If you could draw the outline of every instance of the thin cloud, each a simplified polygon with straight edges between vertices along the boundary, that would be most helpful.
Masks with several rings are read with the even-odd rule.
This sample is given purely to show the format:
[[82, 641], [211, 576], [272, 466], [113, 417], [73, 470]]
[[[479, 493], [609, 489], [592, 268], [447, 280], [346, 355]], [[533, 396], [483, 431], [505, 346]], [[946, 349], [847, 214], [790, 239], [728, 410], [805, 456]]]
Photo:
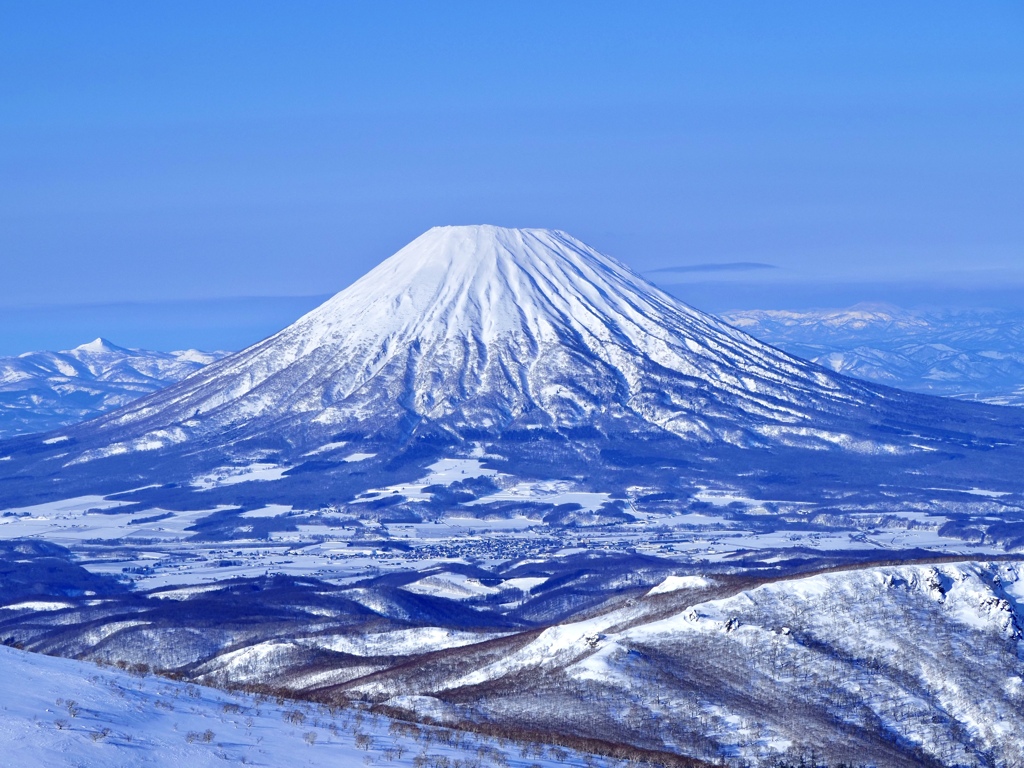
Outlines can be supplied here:
[[750, 271], [777, 269], [776, 265], [759, 262], [729, 262], [725, 263], [705, 263], [688, 265], [674, 266], [648, 270], [648, 274], [659, 273], [690, 273]]

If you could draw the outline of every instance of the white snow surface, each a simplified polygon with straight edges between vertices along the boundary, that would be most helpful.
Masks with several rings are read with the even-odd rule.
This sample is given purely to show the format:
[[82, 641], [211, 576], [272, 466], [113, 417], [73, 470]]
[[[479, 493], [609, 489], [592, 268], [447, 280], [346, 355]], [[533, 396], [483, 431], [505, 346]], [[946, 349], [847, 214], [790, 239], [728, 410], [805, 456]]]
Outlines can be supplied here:
[[584, 757], [569, 752], [567, 760], [521, 756], [519, 746], [500, 745], [472, 734], [450, 744], [432, 738], [428, 744], [413, 731], [389, 729], [394, 721], [354, 709], [330, 710], [299, 702], [262, 699], [149, 676], [142, 677], [84, 662], [41, 655], [0, 646], [0, 763], [21, 768], [134, 768], [138, 766], [187, 766], [195, 768], [230, 765], [301, 766], [411, 765], [419, 754], [429, 759], [469, 765], [482, 752], [517, 768], [536, 763], [541, 766], [584, 765]]
[[461, 574], [453, 573], [444, 573], [427, 576], [404, 586], [403, 589], [416, 594], [428, 595], [450, 599], [458, 600], [498, 593], [498, 588], [484, 585], [478, 580]]
[[280, 480], [290, 467], [263, 462], [256, 462], [249, 465], [232, 467], [221, 467], [208, 474], [194, 479], [193, 484], [196, 488], [207, 489], [247, 482]]
[[317, 639], [317, 646], [335, 651], [360, 656], [387, 655], [411, 655], [449, 648], [455, 648], [483, 642], [503, 635], [499, 633], [482, 633], [451, 630], [438, 627], [424, 627], [386, 632], [357, 635], [339, 635], [331, 638]]
[[573, 483], [562, 481], [532, 481], [530, 482], [520, 482], [491, 494], [466, 503], [466, 506], [486, 505], [498, 502], [533, 502], [558, 505], [565, 504], [579, 504], [581, 508], [592, 512], [597, 510], [612, 499], [609, 493], [601, 492], [576, 491]]
[[650, 590], [647, 594], [652, 595], [669, 593], [685, 589], [703, 589], [715, 585], [714, 581], [702, 576], [669, 576], [662, 582]]

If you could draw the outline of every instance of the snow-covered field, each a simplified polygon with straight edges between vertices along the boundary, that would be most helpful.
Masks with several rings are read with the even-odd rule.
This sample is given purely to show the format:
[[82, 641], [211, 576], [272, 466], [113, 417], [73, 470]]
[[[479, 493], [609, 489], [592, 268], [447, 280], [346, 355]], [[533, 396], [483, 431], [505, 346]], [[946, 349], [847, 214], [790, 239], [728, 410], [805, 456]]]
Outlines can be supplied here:
[[[413, 502], [428, 502], [433, 496], [427, 490], [469, 477], [485, 477], [510, 486], [451, 510], [433, 522], [369, 524], [322, 510], [302, 511], [284, 503], [237, 511], [237, 525], [229, 540], [197, 538], [197, 525], [238, 508], [227, 505], [191, 510], [154, 508], [119, 512], [130, 504], [121, 497], [86, 496], [0, 511], [0, 540], [40, 539], [72, 548], [91, 572], [122, 574], [146, 589], [276, 573], [310, 576], [340, 583], [373, 572], [430, 568], [439, 557], [465, 562], [482, 558], [490, 563], [570, 548], [640, 552], [663, 557], [681, 557], [693, 562], [721, 562], [745, 552], [804, 549], [823, 552], [928, 550], [936, 553], [985, 555], [1006, 552], [998, 542], [969, 541], [940, 532], [951, 518], [908, 506], [871, 511], [856, 507], [824, 528], [816, 517], [777, 530], [765, 502], [749, 498], [736, 489], [701, 490], [692, 498], [706, 506], [706, 512], [682, 512], [650, 507], [641, 500], [629, 500], [627, 509], [636, 521], [575, 528], [570, 533], [534, 517], [473, 517], [493, 504], [512, 500], [551, 504], [579, 504], [583, 510], [596, 510], [609, 501], [608, 494], [580, 492], [565, 482], [515, 483], [513, 479], [482, 468], [476, 459], [447, 459], [436, 462], [422, 480], [370, 492], [351, 506], [351, 515], [373, 499], [398, 497]], [[212, 487], [248, 481], [271, 481], [280, 476], [280, 468], [257, 464], [223, 471], [203, 479]], [[977, 498], [997, 511], [1001, 493], [977, 489], [959, 493]], [[799, 512], [808, 505], [794, 502], [782, 507]]]
[[[913, 510], [852, 513], [841, 530], [823, 530], [819, 524], [764, 531], [750, 527], [751, 520], [730, 519], [726, 504], [752, 500], [724, 493], [702, 497], [715, 502], [706, 513], [645, 512], [643, 503], [636, 504], [637, 522], [575, 529], [569, 535], [536, 518], [473, 518], [457, 510], [434, 522], [359, 525], [277, 504], [237, 512], [238, 526], [229, 541], [196, 539], [196, 525], [213, 516], [232, 512], [231, 506], [185, 511], [156, 508], [122, 513], [117, 510], [127, 503], [97, 495], [0, 511], [0, 540], [39, 539], [65, 546], [80, 554], [83, 566], [96, 573], [121, 574], [143, 589], [197, 584], [276, 573], [315, 577], [339, 583], [373, 572], [429, 569], [439, 557], [464, 562], [480, 559], [496, 562], [569, 548], [609, 551], [633, 550], [662, 557], [682, 557], [694, 562], [721, 562], [744, 552], [807, 549], [823, 552], [908, 550], [915, 547], [948, 554], [999, 554], [1006, 550], [995, 543], [970, 542], [938, 533], [948, 519]], [[605, 495], [580, 493], [543, 486], [529, 498], [560, 503], [578, 502], [586, 509], [606, 501]], [[430, 498], [423, 490], [440, 478], [388, 490], [414, 500]], [[259, 533], [260, 522], [278, 526], [267, 533]], [[466, 509], [481, 509], [482, 500]]]

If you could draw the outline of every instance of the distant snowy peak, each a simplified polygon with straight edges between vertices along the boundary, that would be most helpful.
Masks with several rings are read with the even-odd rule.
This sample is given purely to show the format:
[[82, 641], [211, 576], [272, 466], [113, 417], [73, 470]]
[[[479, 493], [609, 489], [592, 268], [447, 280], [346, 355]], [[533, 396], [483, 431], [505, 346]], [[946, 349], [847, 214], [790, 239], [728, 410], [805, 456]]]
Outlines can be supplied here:
[[295, 424], [296, 440], [309, 440], [310, 430], [397, 437], [428, 428], [460, 434], [542, 428], [557, 429], [586, 427], [607, 433], [651, 430], [704, 441], [726, 440], [743, 446], [776, 442], [842, 444], [848, 436], [815, 428], [822, 415], [873, 396], [858, 385], [759, 342], [719, 320], [684, 305], [620, 263], [564, 233], [552, 230], [462, 226], [432, 228], [340, 293], [271, 338], [215, 364], [187, 382], [122, 411], [105, 422], [105, 430], [128, 430], [128, 441], [147, 434], [146, 445], [232, 430], [257, 431], [284, 418]]
[[[130, 361], [141, 369], [148, 368], [154, 371], [160, 371], [176, 365], [184, 365], [187, 369], [196, 366], [204, 366], [229, 354], [223, 351], [207, 352], [194, 349], [177, 350], [166, 352], [122, 347], [102, 338], [98, 338], [93, 341], [59, 353], [42, 353], [66, 355], [87, 364], [100, 366], [117, 364], [126, 361]], [[41, 353], [27, 353], [23, 358]]]
[[726, 313], [722, 316], [731, 324], [744, 329], [759, 329], [765, 327], [793, 328], [797, 327], [826, 329], [832, 332], [848, 331], [853, 332], [900, 329], [905, 330], [916, 330], [928, 327], [929, 323], [919, 315], [901, 308], [885, 304], [865, 303], [842, 309], [804, 310], [745, 310]]
[[71, 350], [67, 351], [68, 354], [77, 355], [116, 354], [127, 355], [131, 355], [132, 351], [126, 348], [120, 347], [101, 337], [97, 337], [95, 340], [80, 345]]
[[172, 357], [179, 363], [188, 364], [196, 364], [200, 366], [205, 366], [225, 356], [230, 353], [224, 351], [208, 352], [192, 349], [174, 350], [168, 353]]

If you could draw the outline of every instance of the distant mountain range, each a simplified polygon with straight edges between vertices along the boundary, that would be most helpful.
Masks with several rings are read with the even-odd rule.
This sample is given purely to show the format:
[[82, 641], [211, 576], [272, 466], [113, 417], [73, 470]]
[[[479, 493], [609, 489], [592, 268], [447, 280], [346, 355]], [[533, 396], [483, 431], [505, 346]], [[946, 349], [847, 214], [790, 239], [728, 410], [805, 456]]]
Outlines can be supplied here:
[[69, 350], [56, 352], [30, 352], [18, 356], [0, 358], [0, 439], [28, 433], [47, 431], [86, 420], [106, 411], [110, 411], [181, 380], [228, 353], [191, 350], [162, 352], [119, 347], [102, 338]]
[[851, 308], [801, 311], [752, 310], [724, 313], [723, 319], [762, 340], [834, 371], [906, 390], [1005, 405], [1024, 406], [1024, 311], [988, 310], [931, 311], [902, 309], [884, 305], [859, 305]]

